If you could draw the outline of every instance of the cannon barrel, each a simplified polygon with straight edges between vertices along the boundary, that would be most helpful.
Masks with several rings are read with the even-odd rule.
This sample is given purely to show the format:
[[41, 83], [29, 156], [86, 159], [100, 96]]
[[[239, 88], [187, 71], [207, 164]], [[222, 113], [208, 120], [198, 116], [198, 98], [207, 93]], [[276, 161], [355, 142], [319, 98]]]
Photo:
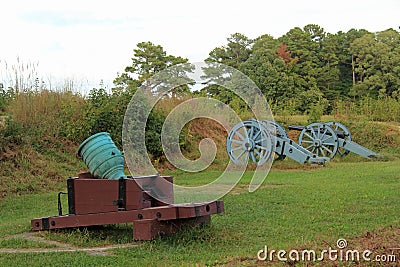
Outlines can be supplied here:
[[124, 169], [124, 158], [122, 153], [118, 149], [111, 138], [109, 133], [105, 132], [101, 132], [91, 136], [81, 143], [78, 149], [78, 155], [82, 158], [89, 170], [92, 176], [96, 178], [107, 179], [116, 179], [125, 178]]

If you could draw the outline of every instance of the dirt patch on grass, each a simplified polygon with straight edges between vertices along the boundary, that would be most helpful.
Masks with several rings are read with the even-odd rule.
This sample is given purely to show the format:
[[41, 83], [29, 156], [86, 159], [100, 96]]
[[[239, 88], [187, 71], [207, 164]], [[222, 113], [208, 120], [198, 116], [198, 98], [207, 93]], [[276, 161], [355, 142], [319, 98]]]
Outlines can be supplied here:
[[324, 167], [324, 165], [310, 164], [300, 164], [296, 162], [286, 159], [282, 161], [274, 161], [274, 163], [272, 167], [272, 170], [276, 171], [277, 170], [283, 170], [281, 171], [290, 170], [303, 170], [310, 171], [319, 169]]
[[44, 253], [67, 252], [86, 252], [92, 255], [106, 255], [107, 251], [120, 248], [135, 247], [139, 245], [137, 243], [133, 243], [114, 245], [98, 247], [92, 247], [84, 248], [73, 246], [73, 245], [45, 239], [41, 237], [37, 236], [32, 232], [28, 233], [25, 233], [4, 238], [4, 239], [21, 238], [32, 241], [34, 241], [45, 244], [55, 246], [55, 248], [0, 248], [0, 253]]
[[[368, 231], [362, 235], [357, 237], [351, 241], [351, 247], [360, 251], [370, 250], [372, 253], [371, 258], [378, 256], [383, 259], [385, 256], [386, 260], [390, 255], [394, 255], [395, 262], [390, 262], [386, 261], [382, 262], [375, 262], [374, 264], [381, 266], [400, 266], [400, 227], [392, 227], [382, 228], [372, 232]], [[365, 266], [365, 263], [359, 262], [352, 266]]]
[[0, 161], [3, 161], [12, 160], [17, 156], [18, 152], [17, 152], [15, 147], [16, 146], [10, 145], [5, 147], [1, 149], [0, 150]]
[[[343, 261], [338, 260], [334, 261], [329, 261], [329, 255], [325, 254], [324, 261], [299, 261], [301, 262], [290, 261], [282, 262], [277, 260], [277, 256], [276, 253], [273, 261], [259, 261], [256, 256], [257, 251], [254, 252], [255, 257], [243, 257], [227, 258], [220, 266], [328, 266], [335, 267], [354, 266], [358, 267], [365, 266], [400, 266], [400, 227], [388, 226], [390, 227], [381, 228], [374, 231], [368, 231], [361, 235], [347, 241], [347, 246], [341, 250], [345, 253], [349, 250], [356, 250], [360, 252], [360, 258], [362, 258], [362, 253], [367, 250], [373, 252], [368, 256], [372, 261], [355, 260]], [[305, 244], [301, 247], [291, 248], [296, 251], [313, 250], [317, 251], [317, 259], [320, 255], [317, 249], [327, 249], [330, 247], [334, 250], [338, 250], [338, 256], [340, 250], [337, 246], [336, 241], [332, 243], [323, 241], [324, 245], [316, 245], [316, 243]], [[386, 261], [377, 261], [377, 256], [381, 259], [386, 259]], [[292, 249], [284, 250], [288, 252]]]

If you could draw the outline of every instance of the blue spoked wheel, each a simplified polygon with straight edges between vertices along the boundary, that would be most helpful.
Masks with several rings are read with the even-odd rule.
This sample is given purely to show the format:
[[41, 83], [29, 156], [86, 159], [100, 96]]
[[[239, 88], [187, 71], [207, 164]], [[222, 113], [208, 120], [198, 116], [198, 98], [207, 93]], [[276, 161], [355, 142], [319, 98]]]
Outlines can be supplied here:
[[305, 127], [301, 132], [299, 136], [299, 145], [303, 146], [307, 150], [319, 157], [333, 158], [337, 152], [339, 144], [338, 138], [336, 134], [333, 129], [329, 126], [323, 123], [312, 123]]
[[[325, 124], [331, 127], [335, 132], [338, 131], [343, 132], [345, 141], [352, 141], [352, 137], [350, 132], [348, 128], [344, 125], [342, 123], [336, 122], [327, 122]], [[337, 153], [341, 157], [343, 157], [350, 153], [350, 151], [342, 147], [339, 147]]]
[[249, 119], [236, 124], [229, 132], [226, 145], [228, 154], [232, 161], [237, 164], [246, 164], [249, 159], [259, 165], [263, 164], [270, 159], [273, 151], [273, 140], [266, 126], [254, 119]]

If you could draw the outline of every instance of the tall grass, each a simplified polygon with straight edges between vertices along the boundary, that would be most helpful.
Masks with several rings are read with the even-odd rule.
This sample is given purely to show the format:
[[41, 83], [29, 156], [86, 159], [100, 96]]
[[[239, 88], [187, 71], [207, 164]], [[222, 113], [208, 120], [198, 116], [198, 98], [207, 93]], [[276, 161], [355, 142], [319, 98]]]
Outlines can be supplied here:
[[41, 192], [45, 190], [53, 190], [60, 187], [64, 178], [77, 174], [82, 167], [81, 161], [75, 157], [77, 146], [77, 140], [82, 138], [85, 134], [87, 125], [85, 121], [85, 101], [81, 96], [68, 91], [58, 92], [44, 90], [42, 91], [27, 91], [16, 94], [10, 101], [6, 110], [8, 117], [4, 126], [0, 128], [0, 199], [6, 196], [37, 192]]
[[68, 138], [74, 141], [81, 138], [85, 130], [85, 111], [86, 113], [85, 101], [82, 96], [73, 93], [69, 91], [62, 91], [60, 92], [44, 90], [42, 91], [31, 91], [17, 94], [15, 98], [11, 102], [8, 107], [8, 111], [12, 115], [12, 119], [18, 123], [27, 133], [32, 141], [40, 142], [47, 139], [58, 138]]
[[353, 137], [353, 140], [369, 148], [382, 154], [396, 157], [400, 157], [400, 132], [396, 124], [400, 122], [400, 101], [393, 98], [385, 98], [375, 99], [367, 97], [356, 103], [353, 102], [337, 101], [334, 108], [333, 113], [335, 120], [342, 122], [348, 127]]
[[362, 99], [358, 102], [342, 101], [337, 101], [334, 106], [333, 115], [339, 118], [348, 117], [346, 118], [364, 117], [369, 120], [374, 121], [396, 122], [400, 122], [400, 101], [394, 98], [389, 97], [376, 99], [368, 97]]

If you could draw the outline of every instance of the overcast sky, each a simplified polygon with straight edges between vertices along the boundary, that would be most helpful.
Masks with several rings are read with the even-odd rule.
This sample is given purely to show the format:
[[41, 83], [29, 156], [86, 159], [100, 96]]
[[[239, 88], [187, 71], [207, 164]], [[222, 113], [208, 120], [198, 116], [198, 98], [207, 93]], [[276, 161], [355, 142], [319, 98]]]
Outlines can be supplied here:
[[400, 25], [400, 0], [372, 0], [301, 1], [297, 0], [275, 1], [256, 1], [252, 0], [234, 1], [205, 0], [201, 1], [179, 1], [175, 0], [155, 1], [94, 1], [90, 0], [46, 1], [24, 1], [14, 0], [1, 4], [0, 12], [0, 67], [6, 62], [10, 65], [15, 64], [17, 56], [24, 62], [38, 62], [38, 73], [44, 79], [58, 80], [73, 79], [87, 89], [98, 86], [102, 79], [108, 87], [112, 86], [112, 80], [130, 64], [137, 42], [148, 41], [161, 45], [169, 54], [188, 58], [192, 62], [203, 61], [211, 50], [226, 43], [226, 39], [231, 34], [237, 32], [242, 33], [250, 38], [254, 38], [264, 34], [269, 34], [276, 38], [281, 36], [296, 26], [302, 27], [311, 23], [317, 24], [329, 32], [347, 31], [352, 28], [380, 31], [390, 28], [398, 29]]

